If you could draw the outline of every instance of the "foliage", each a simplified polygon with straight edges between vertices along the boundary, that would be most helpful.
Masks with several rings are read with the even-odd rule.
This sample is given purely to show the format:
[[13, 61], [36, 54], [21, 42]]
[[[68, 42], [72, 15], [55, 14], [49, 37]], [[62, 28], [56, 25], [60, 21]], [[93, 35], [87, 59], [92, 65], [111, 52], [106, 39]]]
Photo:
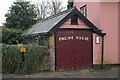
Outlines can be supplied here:
[[17, 44], [17, 40], [18, 42], [22, 41], [23, 37], [22, 35], [21, 35], [23, 31], [18, 29], [3, 29], [2, 32], [2, 43], [9, 44]]
[[24, 44], [36, 44], [44, 46], [48, 46], [49, 48], [49, 36], [44, 36], [46, 35], [42, 36], [44, 35], [40, 36], [26, 36], [22, 34], [24, 32], [22, 30], [18, 29], [3, 29], [2, 32], [2, 43], [5, 44], [17, 44], [21, 43]]
[[6, 15], [5, 14], [6, 19], [6, 23], [4, 23], [5, 26], [9, 28], [20, 29], [24, 30], [30, 27], [31, 27], [31, 25], [35, 24], [37, 20], [37, 14], [35, 6], [35, 5], [29, 3], [31, 2], [14, 2], [12, 6], [10, 8]]
[[[3, 45], [2, 48], [2, 68], [3, 74], [14, 74], [12, 73], [17, 74], [29, 74], [35, 72], [50, 70], [49, 59], [49, 53], [48, 48], [44, 46], [32, 45], [25, 45], [21, 46], [13, 45]], [[24, 53], [25, 58], [25, 62], [23, 63], [22, 64], [21, 57], [21, 53], [19, 51], [20, 47], [25, 47], [27, 51], [25, 55]]]
[[73, 4], [73, 0], [68, 0], [68, 2], [67, 9], [68, 9], [72, 8], [74, 3]]
[[[27, 42], [27, 44], [32, 44], [30, 43], [35, 44], [33, 43], [40, 45], [49, 47], [49, 36], [42, 35], [38, 35], [38, 36], [27, 37], [25, 42]], [[29, 39], [29, 43], [28, 41]]]

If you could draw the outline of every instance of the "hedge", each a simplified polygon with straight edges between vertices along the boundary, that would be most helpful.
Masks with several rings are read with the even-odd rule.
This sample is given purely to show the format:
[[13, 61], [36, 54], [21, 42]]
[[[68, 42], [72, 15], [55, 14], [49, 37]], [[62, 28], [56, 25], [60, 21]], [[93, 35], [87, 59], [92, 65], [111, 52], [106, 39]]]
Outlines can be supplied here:
[[22, 30], [16, 29], [3, 29], [2, 32], [2, 43], [7, 44], [17, 44], [17, 42], [15, 41], [21, 42], [22, 41], [24, 36], [20, 35], [24, 32]]
[[[50, 70], [49, 57], [49, 52], [48, 48], [44, 46], [34, 45], [24, 45], [20, 46], [14, 45], [2, 45], [2, 70], [3, 74], [29, 74], [35, 72], [46, 71]], [[24, 63], [22, 63], [21, 52], [20, 54], [19, 50], [21, 47], [25, 47], [27, 51], [25, 54], [25, 59]]]
[[29, 44], [34, 43], [32, 44], [37, 44], [45, 46], [50, 46], [48, 45], [49, 43], [49, 37], [46, 35], [40, 35], [34, 36], [30, 35], [28, 36], [23, 34], [23, 31], [19, 29], [10, 29], [6, 28], [4, 29], [1, 31], [0, 31], [2, 34], [0, 36], [0, 42], [2, 42], [4, 44], [15, 45], [19, 43], [24, 44]]

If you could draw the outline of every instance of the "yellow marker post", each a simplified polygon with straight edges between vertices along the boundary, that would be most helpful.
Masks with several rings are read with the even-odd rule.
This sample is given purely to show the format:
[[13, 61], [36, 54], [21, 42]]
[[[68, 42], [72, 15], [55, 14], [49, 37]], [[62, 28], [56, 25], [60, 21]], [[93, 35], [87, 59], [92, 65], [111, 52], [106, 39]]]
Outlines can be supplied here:
[[26, 48], [20, 48], [20, 52], [24, 52], [25, 53], [26, 52]]
[[22, 61], [24, 64], [24, 55], [26, 51], [26, 48], [20, 48], [20, 52], [22, 56]]

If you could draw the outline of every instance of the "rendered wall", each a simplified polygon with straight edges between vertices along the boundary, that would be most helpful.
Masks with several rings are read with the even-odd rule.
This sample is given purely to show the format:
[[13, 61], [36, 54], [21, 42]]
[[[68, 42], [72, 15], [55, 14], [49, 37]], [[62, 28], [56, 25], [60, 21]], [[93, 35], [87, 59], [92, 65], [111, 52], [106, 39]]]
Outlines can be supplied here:
[[119, 44], [118, 48], [119, 52], [118, 50], [118, 57], [119, 55], [118, 60], [120, 64], [120, 35], [119, 37], [120, 31], [120, 1], [118, 4], [118, 36], [119, 40], [118, 38], [119, 43], [117, 44]]
[[103, 2], [100, 4], [101, 10], [100, 9], [101, 13], [100, 15], [101, 19], [100, 17], [101, 28], [102, 28], [105, 33], [106, 31], [107, 36], [106, 34], [105, 38], [104, 51], [105, 49], [104, 54], [104, 63], [109, 64], [118, 64], [118, 3], [116, 2]]
[[59, 28], [79, 28], [90, 29], [83, 21], [78, 18], [78, 24], [80, 25], [71, 25], [71, 19], [69, 19]]
[[[93, 64], [101, 64], [101, 60], [102, 52], [102, 37], [94, 33], [93, 34]], [[96, 44], [96, 37], [100, 37], [100, 43], [98, 44]]]

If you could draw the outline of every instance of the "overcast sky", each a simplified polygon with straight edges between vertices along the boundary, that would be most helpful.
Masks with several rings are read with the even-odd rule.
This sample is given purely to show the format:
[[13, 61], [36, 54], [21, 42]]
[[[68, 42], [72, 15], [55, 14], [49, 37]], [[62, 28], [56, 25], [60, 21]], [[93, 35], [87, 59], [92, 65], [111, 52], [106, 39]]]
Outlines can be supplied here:
[[8, 12], [7, 11], [13, 2], [15, 0], [1, 0], [0, 3], [0, 27], [5, 20], [5, 19], [4, 15]]
[[[5, 20], [5, 17], [4, 16], [7, 12], [8, 11], [10, 6], [11, 6], [11, 3], [12, 5], [14, 1], [17, 1], [15, 0], [1, 0], [0, 3], [0, 25], [1, 27], [3, 22], [4, 24]], [[63, 3], [63, 5], [67, 5], [67, 0], [61, 0]], [[39, 0], [26, 0], [28, 1], [32, 1], [34, 3]]]

